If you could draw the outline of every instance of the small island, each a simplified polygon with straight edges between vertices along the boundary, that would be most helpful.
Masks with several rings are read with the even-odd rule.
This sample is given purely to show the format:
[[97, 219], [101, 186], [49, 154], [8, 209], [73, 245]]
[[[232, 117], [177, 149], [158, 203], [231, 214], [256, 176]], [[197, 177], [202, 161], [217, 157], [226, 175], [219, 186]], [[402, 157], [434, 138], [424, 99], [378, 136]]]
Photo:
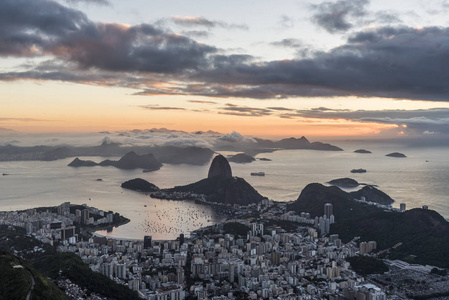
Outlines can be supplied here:
[[328, 182], [329, 184], [340, 187], [347, 188], [351, 188], [359, 186], [359, 184], [356, 180], [349, 178], [338, 178], [340, 179], [335, 179]]
[[365, 169], [360, 168], [358, 169], [353, 169], [349, 172], [354, 173], [365, 173], [368, 171]]
[[255, 158], [249, 155], [242, 153], [237, 154], [232, 156], [229, 156], [228, 159], [229, 162], [240, 163], [250, 163], [256, 160], [255, 159]]
[[364, 149], [357, 149], [359, 150], [355, 150], [354, 153], [368, 154], [372, 153], [371, 151]]
[[121, 187], [127, 189], [144, 192], [154, 192], [159, 191], [159, 187], [143, 179], [139, 178], [134, 178], [136, 179], [129, 180], [121, 184]]
[[406, 158], [406, 155], [403, 154], [398, 152], [395, 152], [385, 155], [389, 157], [400, 158]]
[[265, 158], [257, 158], [261, 161], [273, 161], [271, 159]]

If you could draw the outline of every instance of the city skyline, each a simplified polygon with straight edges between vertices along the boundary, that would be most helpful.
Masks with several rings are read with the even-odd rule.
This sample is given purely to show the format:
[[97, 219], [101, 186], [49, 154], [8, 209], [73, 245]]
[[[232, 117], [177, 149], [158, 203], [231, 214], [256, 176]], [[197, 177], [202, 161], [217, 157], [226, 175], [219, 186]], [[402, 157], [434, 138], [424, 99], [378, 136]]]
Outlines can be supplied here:
[[385, 138], [410, 137], [446, 137], [449, 132], [449, 93], [445, 85], [449, 28], [444, 16], [449, 8], [449, 1], [420, 1], [392, 2], [380, 0], [336, 1], [284, 1], [281, 6], [273, 1], [243, 2], [197, 1], [193, 4], [183, 1], [139, 1], [77, 0], [55, 1], [7, 0], [0, 3], [1, 30], [0, 63], [0, 80], [2, 111], [0, 115], [0, 133], [90, 132], [158, 128], [162, 127], [187, 131], [210, 130], [226, 133], [235, 130], [245, 135], [272, 136], [360, 136]]

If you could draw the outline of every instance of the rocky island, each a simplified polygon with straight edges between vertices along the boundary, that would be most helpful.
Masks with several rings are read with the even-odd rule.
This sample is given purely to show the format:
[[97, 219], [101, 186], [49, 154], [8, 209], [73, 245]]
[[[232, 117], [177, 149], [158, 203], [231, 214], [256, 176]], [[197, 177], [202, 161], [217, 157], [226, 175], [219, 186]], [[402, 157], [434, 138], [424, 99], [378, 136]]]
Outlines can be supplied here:
[[372, 153], [371, 151], [364, 149], [358, 149], [353, 152], [355, 153], [368, 154]]
[[347, 188], [351, 188], [359, 186], [359, 184], [356, 180], [349, 178], [338, 178], [340, 179], [335, 179], [328, 182], [329, 184], [340, 187]]
[[406, 155], [403, 154], [398, 152], [392, 152], [394, 153], [390, 153], [385, 156], [391, 157], [398, 158], [406, 158]]
[[230, 162], [239, 163], [250, 163], [256, 160], [251, 156], [243, 153], [239, 153], [235, 155], [233, 155], [228, 157], [228, 161]]
[[159, 188], [155, 185], [143, 179], [139, 178], [135, 178], [135, 179], [130, 180], [123, 183], [121, 185], [122, 188], [128, 189], [136, 191], [147, 192], [154, 192], [159, 191]]
[[352, 168], [351, 173], [366, 173], [367, 172], [366, 169], [365, 169], [359, 168], [361, 169], [353, 169]]

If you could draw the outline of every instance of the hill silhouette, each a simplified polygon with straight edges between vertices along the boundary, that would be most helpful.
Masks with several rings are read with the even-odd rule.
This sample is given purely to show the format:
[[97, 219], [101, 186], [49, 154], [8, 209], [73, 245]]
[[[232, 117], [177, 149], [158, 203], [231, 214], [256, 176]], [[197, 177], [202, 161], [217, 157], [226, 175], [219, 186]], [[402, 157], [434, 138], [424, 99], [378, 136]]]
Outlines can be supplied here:
[[305, 187], [295, 202], [291, 204], [288, 208], [297, 212], [308, 212], [313, 216], [323, 216], [325, 203], [332, 203], [336, 223], [331, 225], [331, 234], [338, 233], [343, 242], [347, 242], [359, 235], [361, 241], [376, 240], [379, 250], [388, 249], [399, 243], [403, 244], [395, 249], [390, 249], [388, 256], [393, 259], [401, 259], [412, 263], [427, 264], [449, 268], [449, 258], [446, 254], [449, 250], [449, 223], [434, 210], [414, 209], [401, 213], [396, 211], [387, 210], [353, 200], [362, 194], [367, 196], [367, 201], [371, 201], [376, 199], [369, 199], [369, 193], [374, 193], [380, 197], [382, 192], [376, 189], [378, 192], [367, 187], [356, 192], [347, 193], [335, 186], [327, 187], [317, 183], [312, 183]]

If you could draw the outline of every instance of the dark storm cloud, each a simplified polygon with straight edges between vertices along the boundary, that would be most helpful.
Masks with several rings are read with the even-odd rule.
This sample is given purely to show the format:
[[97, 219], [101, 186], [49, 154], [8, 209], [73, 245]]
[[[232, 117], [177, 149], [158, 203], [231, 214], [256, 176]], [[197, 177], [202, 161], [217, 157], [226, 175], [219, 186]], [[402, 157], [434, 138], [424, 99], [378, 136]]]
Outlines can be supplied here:
[[89, 21], [85, 15], [79, 11], [65, 7], [53, 1], [39, 0], [2, 0], [0, 3], [0, 56], [28, 56], [39, 55], [43, 48], [45, 48], [61, 37], [80, 30], [80, 28], [88, 25]]
[[359, 18], [367, 14], [365, 8], [369, 1], [367, 0], [338, 0], [340, 1], [325, 2], [312, 6], [314, 13], [312, 20], [318, 25], [331, 33], [340, 32], [344, 32], [353, 27], [351, 18]]
[[244, 24], [232, 24], [220, 21], [210, 20], [203, 17], [180, 16], [174, 16], [170, 18], [172, 22], [178, 25], [186, 27], [205, 27], [209, 29], [217, 27], [229, 29], [233, 29], [248, 30], [248, 26]]
[[[131, 26], [121, 24], [92, 22], [81, 12], [48, 0], [2, 0], [0, 4], [0, 56], [47, 57], [58, 63], [51, 65], [43, 63], [28, 67], [22, 66], [13, 72], [0, 72], [0, 80], [34, 79], [39, 80], [57, 80], [99, 85], [128, 87], [140, 90], [137, 95], [181, 95], [267, 99], [281, 99], [291, 97], [337, 97], [341, 96], [378, 97], [419, 100], [449, 101], [449, 87], [446, 82], [449, 77], [449, 28], [437, 27], [416, 28], [387, 26], [356, 32], [350, 35], [345, 44], [327, 51], [317, 51], [303, 46], [298, 49], [309, 53], [296, 59], [273, 61], [259, 61], [251, 55], [227, 55], [221, 50], [150, 24]], [[365, 1], [357, 1], [356, 9], [351, 6], [350, 13], [343, 13], [343, 17], [362, 14]], [[296, 46], [293, 39], [278, 42], [288, 46]]]
[[[449, 101], [449, 87], [446, 82], [449, 77], [449, 29], [433, 27], [418, 29], [407, 27], [383, 27], [376, 30], [361, 31], [350, 36], [346, 44], [326, 52], [316, 52], [309, 58], [257, 63], [246, 63], [235, 66], [231, 64], [215, 65], [214, 69], [201, 73], [202, 80], [212, 82], [220, 82], [220, 88], [224, 85], [230, 86], [222, 96], [245, 96], [255, 98], [277, 98], [297, 96], [313, 97], [322, 96], [347, 96], [400, 98], [422, 100]], [[219, 95], [221, 91], [212, 87], [206, 91], [211, 95]]]
[[5, 0], [0, 2], [0, 56], [27, 56], [51, 54], [60, 59], [77, 63], [82, 68], [98, 68], [103, 70], [122, 71], [133, 71], [173, 73], [185, 70], [193, 70], [205, 65], [207, 55], [216, 51], [214, 47], [204, 45], [186, 37], [163, 31], [149, 24], [143, 24], [135, 26], [107, 23], [93, 23], [82, 13], [76, 10], [65, 7], [55, 2], [43, 0]]

